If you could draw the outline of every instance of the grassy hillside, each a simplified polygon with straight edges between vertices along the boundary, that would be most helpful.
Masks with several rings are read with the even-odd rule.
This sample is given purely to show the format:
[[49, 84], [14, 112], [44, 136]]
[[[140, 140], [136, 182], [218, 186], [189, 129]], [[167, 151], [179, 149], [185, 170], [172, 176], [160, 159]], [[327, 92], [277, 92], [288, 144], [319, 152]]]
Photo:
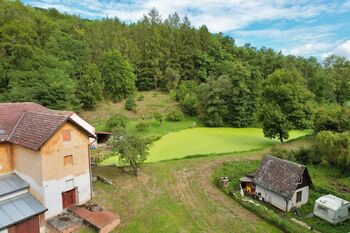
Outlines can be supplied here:
[[[167, 92], [158, 91], [154, 90], [155, 91], [142, 91], [138, 92], [135, 96], [137, 107], [135, 111], [128, 111], [124, 109], [125, 104], [125, 100], [117, 103], [109, 101], [98, 102], [96, 109], [89, 111], [84, 111], [79, 114], [89, 122], [95, 125], [99, 131], [105, 129], [105, 123], [108, 118], [112, 115], [116, 113], [120, 113], [126, 116], [130, 119], [138, 120], [143, 119], [149, 119], [153, 117], [153, 112], [159, 112], [165, 115], [171, 111], [175, 109], [180, 110], [179, 104], [174, 100], [170, 96]], [[143, 95], [143, 101], [142, 98]]]

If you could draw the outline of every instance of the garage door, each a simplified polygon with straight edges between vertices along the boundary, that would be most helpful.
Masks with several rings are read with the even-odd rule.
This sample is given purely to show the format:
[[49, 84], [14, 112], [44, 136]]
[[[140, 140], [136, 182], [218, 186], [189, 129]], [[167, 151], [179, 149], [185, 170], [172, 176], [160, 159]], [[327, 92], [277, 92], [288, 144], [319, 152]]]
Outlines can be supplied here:
[[15, 227], [16, 233], [39, 233], [40, 231], [39, 222], [39, 218], [40, 217], [36, 216], [32, 218], [27, 220], [26, 221], [16, 225]]

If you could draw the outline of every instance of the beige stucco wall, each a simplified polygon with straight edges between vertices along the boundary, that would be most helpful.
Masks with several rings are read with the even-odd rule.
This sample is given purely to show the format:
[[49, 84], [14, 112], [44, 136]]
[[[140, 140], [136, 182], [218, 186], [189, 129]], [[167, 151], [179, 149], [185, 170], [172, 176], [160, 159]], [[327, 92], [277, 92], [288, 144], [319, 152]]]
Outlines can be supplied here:
[[[91, 188], [89, 168], [89, 137], [86, 132], [68, 121], [37, 151], [17, 145], [9, 144], [0, 144], [0, 164], [3, 163], [6, 165], [6, 169], [0, 170], [0, 175], [6, 171], [13, 171], [23, 179], [30, 184], [29, 190], [39, 201], [43, 203], [48, 210], [45, 214], [45, 219], [54, 216], [62, 212], [62, 193], [75, 187], [77, 191], [77, 200], [78, 204], [82, 204], [91, 199]], [[71, 154], [73, 158], [73, 164], [64, 165], [64, 157]], [[67, 132], [70, 132], [70, 140], [63, 140], [63, 133], [64, 131], [67, 139]], [[68, 186], [72, 183], [72, 187]]]
[[0, 143], [0, 175], [3, 174], [11, 172], [13, 169], [13, 158], [11, 152], [11, 145], [7, 143]]
[[21, 174], [28, 176], [33, 180], [39, 185], [43, 184], [42, 183], [42, 164], [41, 160], [40, 151], [37, 151], [30, 149], [18, 145], [14, 145], [12, 146], [13, 150], [14, 167], [16, 171], [17, 171]]
[[[85, 173], [89, 171], [89, 160], [88, 153], [89, 138], [87, 134], [71, 123], [68, 122], [52, 136], [48, 142], [43, 145], [41, 149], [42, 160], [43, 170], [42, 168], [43, 181], [58, 180], [69, 175], [78, 176]], [[68, 155], [73, 155], [73, 165], [64, 166], [64, 156]], [[67, 141], [63, 141], [62, 131], [71, 131], [71, 140]]]

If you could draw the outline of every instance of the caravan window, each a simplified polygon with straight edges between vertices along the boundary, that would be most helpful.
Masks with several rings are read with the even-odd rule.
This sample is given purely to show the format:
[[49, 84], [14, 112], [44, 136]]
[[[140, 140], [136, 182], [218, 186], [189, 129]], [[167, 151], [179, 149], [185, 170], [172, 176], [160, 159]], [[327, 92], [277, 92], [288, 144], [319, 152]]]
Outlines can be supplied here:
[[317, 206], [317, 210], [318, 210], [323, 213], [326, 214], [327, 214], [328, 210], [326, 207], [319, 205]]

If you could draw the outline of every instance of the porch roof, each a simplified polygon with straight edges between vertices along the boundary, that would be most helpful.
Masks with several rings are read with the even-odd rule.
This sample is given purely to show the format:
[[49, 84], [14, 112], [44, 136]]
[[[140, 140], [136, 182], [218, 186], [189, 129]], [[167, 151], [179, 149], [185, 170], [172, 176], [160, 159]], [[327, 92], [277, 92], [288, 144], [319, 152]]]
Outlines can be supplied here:
[[0, 176], [0, 198], [9, 194], [25, 189], [29, 187], [29, 184], [23, 180], [15, 174], [6, 174], [8, 175], [4, 175]]
[[0, 231], [20, 222], [45, 212], [47, 209], [39, 202], [29, 193], [25, 193], [5, 200], [0, 202]]

